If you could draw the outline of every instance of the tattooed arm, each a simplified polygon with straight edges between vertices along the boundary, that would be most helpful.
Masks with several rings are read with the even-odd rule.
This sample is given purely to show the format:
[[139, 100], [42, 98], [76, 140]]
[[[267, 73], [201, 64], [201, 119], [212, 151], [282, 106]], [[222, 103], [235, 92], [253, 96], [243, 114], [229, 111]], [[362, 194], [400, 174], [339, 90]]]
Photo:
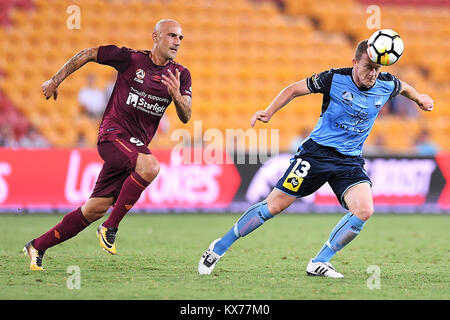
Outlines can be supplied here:
[[180, 92], [180, 73], [177, 68], [174, 75], [169, 69], [168, 72], [169, 76], [163, 75], [161, 82], [167, 86], [168, 92], [172, 98], [175, 105], [177, 114], [179, 118], [183, 123], [187, 123], [191, 119], [191, 114], [192, 98], [188, 95], [182, 95]]
[[44, 82], [42, 86], [42, 90], [47, 100], [53, 95], [55, 101], [57, 97], [57, 89], [63, 80], [72, 73], [77, 70], [90, 61], [97, 61], [98, 47], [84, 49], [79, 52], [68, 61], [64, 65], [51, 79]]

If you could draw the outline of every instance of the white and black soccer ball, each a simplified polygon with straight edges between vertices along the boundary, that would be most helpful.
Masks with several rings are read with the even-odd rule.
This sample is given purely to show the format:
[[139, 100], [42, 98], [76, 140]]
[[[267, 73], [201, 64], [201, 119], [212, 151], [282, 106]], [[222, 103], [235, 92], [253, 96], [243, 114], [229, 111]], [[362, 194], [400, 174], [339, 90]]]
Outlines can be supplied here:
[[368, 42], [367, 52], [370, 59], [374, 62], [380, 64], [384, 66], [388, 66], [393, 64], [398, 61], [403, 53], [404, 49], [404, 45], [402, 40], [398, 33], [390, 29], [381, 29], [373, 33], [369, 39]]

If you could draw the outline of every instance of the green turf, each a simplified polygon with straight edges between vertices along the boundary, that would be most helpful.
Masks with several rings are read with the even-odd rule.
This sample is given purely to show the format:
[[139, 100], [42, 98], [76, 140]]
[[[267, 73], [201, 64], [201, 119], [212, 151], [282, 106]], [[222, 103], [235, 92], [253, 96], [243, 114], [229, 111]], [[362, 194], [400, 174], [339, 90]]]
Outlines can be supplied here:
[[[48, 250], [44, 258], [45, 272], [32, 272], [28, 270], [28, 258], [19, 252], [28, 240], [41, 234], [60, 221], [62, 215], [0, 215], [0, 299], [168, 299], [172, 300], [199, 299], [242, 300], [246, 299], [291, 300], [314, 299], [450, 299], [450, 265], [449, 260], [450, 228], [450, 215], [379, 215], [372, 218], [358, 237], [333, 258], [333, 265], [346, 276], [342, 279], [310, 277], [305, 274], [306, 264], [318, 251], [341, 215], [309, 215], [285, 214], [271, 220], [255, 232], [237, 241], [220, 262], [211, 276], [197, 275], [198, 260], [211, 241], [220, 236], [234, 224], [239, 215], [139, 215], [130, 213], [122, 222], [117, 240], [118, 255], [110, 256], [100, 249], [95, 233], [98, 223], [94, 223], [76, 237]], [[67, 271], [68, 266], [79, 266], [81, 273], [81, 288], [69, 290], [66, 283], [70, 275]], [[370, 265], [379, 266], [381, 273], [379, 289], [368, 289], [367, 280], [371, 275], [366, 272]]]

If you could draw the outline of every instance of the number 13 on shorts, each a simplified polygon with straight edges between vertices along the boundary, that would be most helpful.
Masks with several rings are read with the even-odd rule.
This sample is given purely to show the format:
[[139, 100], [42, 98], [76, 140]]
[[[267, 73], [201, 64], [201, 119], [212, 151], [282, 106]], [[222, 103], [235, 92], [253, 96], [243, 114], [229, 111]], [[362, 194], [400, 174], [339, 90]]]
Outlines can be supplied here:
[[301, 159], [302, 158], [297, 158], [296, 163], [293, 167], [291, 171], [286, 178], [283, 184], [283, 187], [294, 192], [297, 192], [305, 177], [306, 177], [311, 166], [309, 162]]

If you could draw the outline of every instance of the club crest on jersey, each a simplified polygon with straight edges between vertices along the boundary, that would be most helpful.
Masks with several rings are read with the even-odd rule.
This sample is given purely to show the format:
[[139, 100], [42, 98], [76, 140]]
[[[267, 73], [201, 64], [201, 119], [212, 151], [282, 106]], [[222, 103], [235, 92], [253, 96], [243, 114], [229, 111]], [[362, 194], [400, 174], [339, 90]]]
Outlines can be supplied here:
[[135, 81], [142, 84], [143, 82], [143, 80], [145, 76], [145, 71], [142, 69], [137, 69], [136, 72], [136, 77], [134, 78], [134, 82]]
[[375, 96], [374, 103], [375, 107], [378, 109], [382, 107], [383, 103], [383, 97], [381, 96]]
[[348, 91], [344, 91], [342, 95], [343, 101], [346, 104], [350, 106], [352, 106], [353, 100], [354, 97], [352, 93]]

